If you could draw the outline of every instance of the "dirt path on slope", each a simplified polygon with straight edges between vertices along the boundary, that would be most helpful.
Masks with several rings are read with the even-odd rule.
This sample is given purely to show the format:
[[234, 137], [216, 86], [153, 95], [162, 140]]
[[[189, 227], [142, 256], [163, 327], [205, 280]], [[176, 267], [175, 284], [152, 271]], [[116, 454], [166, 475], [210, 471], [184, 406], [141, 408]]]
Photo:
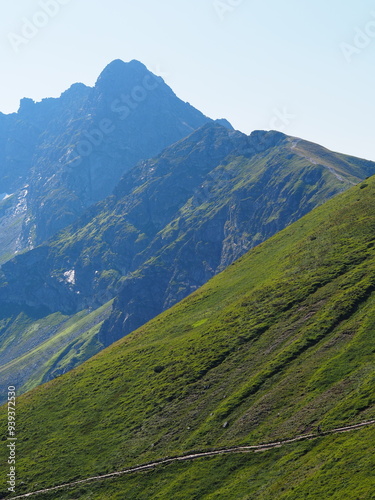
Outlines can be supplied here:
[[154, 462], [136, 466], [120, 471], [98, 476], [88, 478], [37, 491], [32, 492], [18, 496], [8, 498], [14, 500], [31, 497], [35, 495], [56, 491], [81, 485], [95, 481], [101, 481], [106, 479], [113, 478], [128, 474], [150, 470], [162, 465], [169, 464], [175, 462], [194, 460], [207, 457], [213, 457], [219, 455], [239, 453], [258, 452], [263, 452], [274, 448], [278, 448], [296, 442], [306, 440], [310, 440], [330, 435], [352, 431], [363, 427], [375, 424], [375, 420], [370, 421], [322, 432], [317, 434], [311, 434], [301, 435], [291, 439], [257, 445], [232, 447], [233, 448], [222, 449], [206, 452], [194, 453], [186, 455], [164, 459]]

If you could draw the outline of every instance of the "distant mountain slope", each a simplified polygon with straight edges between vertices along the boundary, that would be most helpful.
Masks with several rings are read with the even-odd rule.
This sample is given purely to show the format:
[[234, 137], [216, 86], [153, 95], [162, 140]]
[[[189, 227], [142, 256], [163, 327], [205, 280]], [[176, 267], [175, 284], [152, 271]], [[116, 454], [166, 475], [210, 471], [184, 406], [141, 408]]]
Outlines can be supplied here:
[[[375, 337], [375, 181], [373, 177], [326, 203], [248, 253], [189, 297], [70, 373], [19, 398], [17, 406], [18, 494], [74, 480], [113, 471], [132, 465], [197, 450], [274, 441], [317, 430], [319, 426], [324, 430], [373, 419], [375, 415], [374, 365]], [[323, 437], [316, 441], [243, 457], [230, 456], [207, 459], [202, 463], [178, 464], [143, 475], [140, 488], [139, 477], [118, 479], [113, 483], [87, 484], [58, 498], [125, 498], [214, 498], [240, 500], [251, 495], [257, 498], [311, 499], [372, 498], [374, 428], [367, 428], [355, 434]], [[5, 463], [6, 448], [1, 446], [1, 463]], [[6, 420], [6, 409], [2, 407], [0, 418]], [[6, 478], [6, 468], [2, 467], [1, 477]]]
[[[141, 63], [137, 61], [126, 63], [117, 59], [105, 68], [93, 89], [82, 84], [75, 84], [57, 99], [46, 99], [36, 103], [30, 99], [22, 99], [19, 112], [9, 115], [0, 114], [0, 193], [20, 195], [27, 185], [26, 202], [23, 207], [23, 227], [18, 231], [18, 243], [5, 242], [5, 249], [0, 248], [4, 260], [8, 259], [9, 247], [13, 253], [40, 243], [74, 221], [87, 207], [109, 195], [123, 174], [139, 160], [155, 156], [166, 147], [187, 135], [210, 120], [186, 102], [180, 100], [160, 77], [154, 75]], [[0, 224], [5, 227], [13, 228], [13, 218], [9, 215], [0, 217]]]
[[[1, 352], [14, 336], [14, 325], [22, 339], [22, 330], [18, 329], [20, 313], [27, 316], [27, 330], [33, 332], [34, 350], [25, 359], [20, 338], [9, 356], [1, 372], [15, 378], [19, 388], [30, 388], [41, 380], [49, 380], [86, 360], [96, 352], [127, 334], [191, 293], [250, 249], [282, 229], [334, 195], [346, 189], [375, 169], [373, 163], [330, 152], [319, 146], [304, 142], [304, 147], [314, 148], [322, 154], [321, 163], [316, 152], [313, 162], [296, 150], [296, 140], [276, 132], [255, 132], [248, 136], [213, 123], [206, 125], [186, 138], [167, 149], [155, 159], [142, 162], [125, 176], [115, 190], [115, 194], [86, 212], [79, 221], [48, 243], [17, 257], [3, 266], [0, 278]], [[39, 334], [38, 326], [42, 318], [44, 324], [55, 323], [54, 314], [69, 316], [100, 307], [115, 298], [112, 312], [91, 340], [61, 335], [52, 344]], [[39, 355], [44, 361], [42, 366], [34, 363]]]
[[34, 387], [66, 372], [85, 361], [103, 348], [98, 339], [98, 334], [103, 323], [110, 315], [112, 303], [110, 302], [95, 310], [83, 310], [75, 315], [69, 316], [57, 313], [35, 319], [28, 315], [28, 311], [22, 312], [6, 325], [7, 336], [3, 335], [0, 350], [0, 387], [6, 387], [11, 377], [21, 392], [25, 392]]

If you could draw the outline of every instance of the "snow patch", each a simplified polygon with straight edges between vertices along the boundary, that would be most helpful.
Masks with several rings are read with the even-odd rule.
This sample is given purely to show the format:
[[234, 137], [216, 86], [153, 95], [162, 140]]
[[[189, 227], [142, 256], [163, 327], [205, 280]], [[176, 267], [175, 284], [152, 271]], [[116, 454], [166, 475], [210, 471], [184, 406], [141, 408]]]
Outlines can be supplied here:
[[0, 201], [3, 201], [12, 196], [12, 194], [2, 193], [0, 195]]
[[67, 284], [68, 283], [72, 285], [75, 285], [76, 281], [75, 280], [75, 269], [67, 271], [64, 273], [64, 277]]

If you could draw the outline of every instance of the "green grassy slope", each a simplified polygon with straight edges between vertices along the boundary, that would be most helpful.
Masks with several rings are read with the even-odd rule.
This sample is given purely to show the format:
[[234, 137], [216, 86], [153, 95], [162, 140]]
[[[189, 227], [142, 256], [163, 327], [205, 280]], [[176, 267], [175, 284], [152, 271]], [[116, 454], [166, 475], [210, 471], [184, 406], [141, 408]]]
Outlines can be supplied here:
[[[247, 254], [188, 298], [71, 372], [19, 398], [17, 411], [18, 465], [19, 493], [121, 469], [128, 466], [196, 450], [202, 450], [242, 444], [255, 444], [287, 438], [321, 427], [327, 429], [372, 419], [375, 415], [374, 353], [375, 345], [375, 182], [374, 177], [330, 201]], [[324, 437], [314, 442], [302, 443], [259, 454], [208, 459], [203, 462], [172, 466], [131, 479], [123, 478], [111, 484], [86, 485], [76, 498], [204, 498], [242, 499], [253, 498], [370, 498], [373, 463], [371, 440], [375, 432], [370, 428], [343, 435]], [[3, 408], [0, 421], [6, 421]]]

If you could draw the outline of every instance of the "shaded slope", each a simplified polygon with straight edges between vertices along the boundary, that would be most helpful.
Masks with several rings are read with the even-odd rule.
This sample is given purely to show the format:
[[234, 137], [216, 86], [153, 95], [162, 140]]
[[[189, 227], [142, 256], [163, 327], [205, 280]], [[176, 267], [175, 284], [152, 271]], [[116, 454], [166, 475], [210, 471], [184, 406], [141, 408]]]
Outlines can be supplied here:
[[[109, 195], [124, 173], [142, 159], [154, 156], [171, 144], [184, 137], [210, 120], [189, 104], [180, 100], [160, 77], [155, 76], [139, 61], [125, 62], [116, 59], [104, 69], [93, 88], [80, 84], [74, 84], [58, 98], [49, 98], [37, 103], [30, 99], [22, 99], [18, 113], [7, 115], [0, 114], [0, 193], [19, 195], [27, 186], [26, 203], [23, 209], [23, 225], [18, 230], [18, 245], [12, 244], [12, 240], [3, 242], [14, 252], [39, 244], [76, 220], [86, 208]], [[0, 224], [12, 228], [12, 219], [3, 218], [0, 213]], [[7, 252], [0, 247], [0, 254]]]
[[[29, 205], [32, 198], [30, 186], [35, 176], [39, 176], [38, 182], [44, 183], [53, 175], [51, 171], [57, 172], [56, 161], [63, 139], [59, 140], [59, 136], [63, 136], [67, 131], [71, 130], [73, 123], [77, 124], [78, 117], [89, 92], [89, 88], [83, 85], [74, 85], [58, 99], [45, 99], [38, 103], [26, 98], [21, 100], [18, 112], [8, 115], [0, 114], [0, 193], [11, 195], [13, 203], [0, 213], [0, 222], [2, 233], [0, 244], [1, 261], [9, 260], [15, 253], [30, 247], [34, 244], [34, 236], [24, 231], [25, 225], [29, 223], [32, 214]], [[52, 144], [55, 144], [55, 157], [48, 157], [51, 151]], [[40, 167], [36, 170], [36, 165], [40, 161]], [[69, 209], [74, 210], [73, 204]]]
[[100, 75], [94, 87], [89, 89], [89, 94], [81, 109], [77, 110], [79, 114], [78, 120], [69, 123], [65, 130], [58, 126], [55, 142], [47, 146], [42, 159], [35, 166], [30, 186], [30, 207], [32, 218], [25, 228], [25, 232], [35, 233], [34, 241], [39, 244], [55, 233], [75, 220], [87, 207], [111, 194], [113, 189], [124, 174], [140, 160], [155, 156], [166, 147], [189, 134], [210, 120], [189, 104], [181, 101], [163, 79], [153, 74], [141, 63], [134, 60], [128, 63], [118, 60], [109, 64]]
[[[19, 493], [121, 469], [131, 465], [197, 450], [281, 440], [311, 431], [319, 425], [325, 430], [372, 419], [374, 415], [375, 241], [375, 182], [373, 178], [330, 201], [250, 252], [185, 300], [72, 372], [18, 399], [18, 433], [26, 438], [19, 442], [18, 478], [28, 484], [19, 487]], [[354, 467], [351, 455], [341, 450], [354, 450], [363, 470], [370, 470], [372, 429], [365, 429], [359, 438], [349, 436], [331, 437], [318, 443], [296, 445], [295, 449], [270, 452], [276, 469], [267, 470], [268, 459], [261, 455], [247, 461], [226, 457], [205, 462], [205, 474], [197, 473], [194, 494], [214, 495], [211, 489], [220, 487], [217, 498], [242, 498], [249, 490], [282, 498], [299, 498], [310, 489], [312, 498], [331, 498], [333, 493], [354, 491], [364, 498], [371, 485], [369, 481], [363, 482], [362, 469], [342, 483], [342, 472]], [[132, 490], [134, 499], [153, 496], [154, 490], [163, 499], [178, 489], [177, 498], [190, 498], [192, 485], [189, 479], [199, 466], [187, 465], [186, 476], [180, 477], [181, 465], [148, 476], [140, 491]], [[224, 485], [222, 478], [214, 485], [208, 477], [218, 477], [217, 467], [223, 464], [231, 468], [232, 475]], [[117, 481], [118, 495], [129, 493], [129, 482]], [[244, 479], [244, 473], [258, 478], [251, 488]], [[106, 498], [106, 493], [99, 492], [97, 498]]]

